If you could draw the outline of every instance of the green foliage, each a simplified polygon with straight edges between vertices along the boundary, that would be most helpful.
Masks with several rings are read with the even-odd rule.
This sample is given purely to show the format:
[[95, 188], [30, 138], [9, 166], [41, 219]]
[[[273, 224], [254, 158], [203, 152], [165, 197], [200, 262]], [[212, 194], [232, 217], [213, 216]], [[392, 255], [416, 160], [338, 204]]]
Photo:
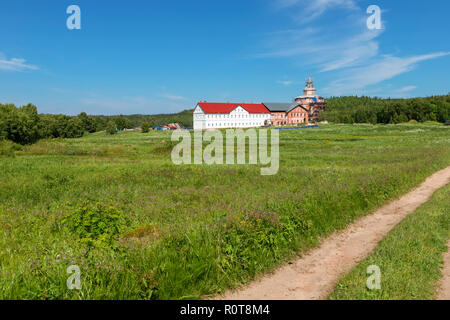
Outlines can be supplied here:
[[377, 123], [392, 124], [405, 123], [411, 120], [420, 122], [429, 121], [437, 121], [443, 123], [450, 118], [450, 95], [445, 96], [436, 96], [424, 98], [400, 99], [387, 99], [364, 97], [333, 97], [328, 100], [326, 111], [320, 115], [321, 119], [337, 123]]
[[137, 127], [144, 123], [148, 123], [149, 127], [162, 125], [172, 123], [178, 123], [185, 127], [193, 127], [193, 115], [192, 117], [193, 110], [185, 110], [181, 112], [174, 114], [168, 114], [146, 115], [137, 114], [133, 115], [109, 116], [95, 116], [94, 119], [105, 122], [112, 120], [117, 122], [118, 121], [120, 125], [118, 128], [122, 127], [131, 128]]
[[4, 105], [0, 104], [0, 140], [6, 139], [22, 145], [34, 143], [40, 139], [53, 138], [80, 138], [85, 132], [93, 133], [105, 130], [110, 134], [116, 133], [116, 129], [120, 130], [133, 128], [138, 126], [142, 123], [146, 123], [148, 127], [152, 126], [178, 122], [188, 126], [192, 126], [192, 111], [188, 110], [172, 115], [157, 115], [153, 116], [135, 115], [126, 116], [122, 115], [118, 116], [91, 116], [83, 112], [76, 116], [70, 116], [59, 114], [38, 114], [37, 109], [34, 105], [29, 104], [19, 108], [12, 104]]
[[0, 140], [0, 156], [14, 157], [15, 155], [15, 151], [19, 151], [23, 148], [19, 145], [7, 140]]
[[98, 202], [93, 202], [85, 201], [74, 209], [73, 213], [62, 220], [63, 224], [74, 234], [78, 237], [80, 242], [85, 243], [90, 246], [100, 247], [115, 246], [117, 238], [126, 226], [127, 224], [127, 218], [122, 212], [112, 206], [108, 206]]
[[113, 121], [115, 122], [117, 129], [121, 130], [121, 131], [125, 129], [125, 128], [129, 129], [133, 128], [133, 125], [130, 119], [122, 115], [121, 115], [117, 117], [114, 117]]
[[82, 120], [76, 117], [72, 117], [64, 115], [52, 115], [44, 114], [40, 116], [42, 129], [41, 134], [41, 138], [74, 138], [81, 137], [85, 131], [83, 127]]
[[82, 126], [82, 127], [86, 132], [93, 133], [97, 131], [97, 126], [94, 117], [90, 116], [89, 116], [84, 112], [80, 113], [78, 116], [79, 120], [80, 119]]
[[40, 121], [36, 107], [30, 104], [20, 108], [16, 108], [13, 104], [5, 105], [0, 105], [0, 139], [2, 138], [7, 139], [20, 144], [28, 144], [36, 142], [40, 137]]
[[142, 133], [148, 133], [149, 131], [149, 127], [150, 127], [148, 123], [147, 122], [143, 122], [141, 125]]
[[85, 130], [83, 126], [83, 121], [78, 117], [71, 117], [64, 115], [47, 115], [45, 114], [39, 115], [36, 107], [31, 104], [18, 108], [11, 104], [7, 105], [0, 104], [0, 138], [7, 139], [22, 145], [34, 143], [40, 139], [45, 138], [72, 138], [81, 137]]
[[106, 128], [106, 132], [111, 135], [115, 134], [117, 129], [116, 126], [115, 122], [111, 121], [110, 120], [107, 124]]

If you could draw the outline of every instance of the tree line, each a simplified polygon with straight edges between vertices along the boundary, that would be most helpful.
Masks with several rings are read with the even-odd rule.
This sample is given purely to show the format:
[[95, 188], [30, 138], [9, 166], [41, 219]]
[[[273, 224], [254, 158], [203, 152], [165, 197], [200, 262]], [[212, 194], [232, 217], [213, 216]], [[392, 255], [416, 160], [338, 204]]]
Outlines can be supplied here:
[[418, 122], [435, 121], [443, 123], [450, 119], [450, 94], [443, 96], [435, 96], [423, 98], [397, 99], [388, 99], [350, 96], [346, 97], [333, 97], [327, 100], [327, 108], [320, 116], [321, 120], [325, 120], [337, 123], [370, 123], [395, 124], [414, 120]]
[[184, 127], [189, 128], [193, 126], [193, 110], [185, 110], [178, 113], [172, 114], [165, 114], [147, 115], [137, 114], [124, 116], [130, 120], [132, 124], [136, 127], [140, 126], [145, 122], [149, 127], [158, 126], [163, 124], [178, 123]]
[[49, 138], [74, 138], [81, 137], [86, 132], [92, 133], [105, 130], [109, 127], [114, 127], [114, 133], [117, 129], [132, 128], [131, 121], [124, 116], [112, 117], [102, 117], [90, 116], [83, 112], [76, 116], [71, 116], [60, 114], [39, 114], [35, 105], [30, 104], [21, 107], [17, 107], [12, 104], [0, 104], [0, 140], [4, 139], [12, 141], [19, 144], [32, 144], [40, 139]]
[[17, 107], [13, 104], [0, 104], [0, 140], [6, 139], [22, 145], [34, 143], [40, 139], [51, 138], [77, 138], [83, 136], [86, 132], [91, 133], [103, 131], [113, 134], [118, 130], [129, 129], [139, 127], [142, 125], [146, 128], [159, 125], [177, 122], [187, 127], [192, 126], [192, 110], [187, 110], [177, 114], [157, 115], [125, 115], [113, 116], [87, 115], [84, 111], [76, 116], [71, 116], [60, 114], [39, 114], [36, 106], [29, 104], [21, 107]]
[[[87, 115], [84, 111], [75, 117], [61, 114], [39, 114], [36, 106], [30, 104], [20, 107], [10, 104], [0, 104], [0, 140], [7, 139], [19, 144], [32, 144], [40, 139], [49, 138], [75, 138], [83, 136], [86, 132], [91, 133], [103, 131], [113, 134], [118, 130], [134, 128], [142, 126], [145, 133], [149, 127], [172, 123], [178, 123], [185, 127], [192, 127], [192, 110], [185, 110], [176, 114], [103, 116], [99, 115]], [[327, 100], [327, 108], [320, 116], [321, 120], [326, 120], [337, 123], [381, 123], [385, 124], [406, 122], [413, 120], [420, 122], [429, 121], [445, 122], [450, 119], [450, 95], [422, 98], [400, 99], [388, 99], [350, 96], [346, 97], [333, 97]]]

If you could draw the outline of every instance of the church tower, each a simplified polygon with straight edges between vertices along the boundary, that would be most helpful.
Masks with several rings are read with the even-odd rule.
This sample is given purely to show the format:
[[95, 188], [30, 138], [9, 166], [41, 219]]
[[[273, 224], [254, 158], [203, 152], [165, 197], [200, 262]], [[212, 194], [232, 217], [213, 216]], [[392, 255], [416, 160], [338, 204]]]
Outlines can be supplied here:
[[316, 96], [316, 89], [314, 88], [314, 84], [311, 78], [311, 76], [309, 73], [309, 77], [306, 81], [306, 85], [303, 91], [304, 92], [304, 96]]

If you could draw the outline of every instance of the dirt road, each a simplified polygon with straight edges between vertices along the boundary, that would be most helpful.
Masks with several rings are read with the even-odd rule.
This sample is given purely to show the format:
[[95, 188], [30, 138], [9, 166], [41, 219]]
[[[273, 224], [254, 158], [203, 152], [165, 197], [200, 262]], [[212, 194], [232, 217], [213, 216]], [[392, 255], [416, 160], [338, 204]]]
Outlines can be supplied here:
[[[435, 191], [450, 182], [450, 166], [445, 169], [437, 172], [428, 178], [419, 187], [398, 199], [382, 207], [373, 213], [358, 220], [342, 231], [338, 232], [323, 240], [318, 248], [312, 250], [292, 263], [276, 270], [274, 274], [267, 275], [243, 288], [232, 292], [226, 292], [224, 296], [218, 298], [229, 299], [247, 299], [251, 300], [266, 299], [282, 300], [287, 299], [324, 299], [330, 294], [340, 277], [346, 274], [367, 256], [395, 225], [429, 199]], [[450, 291], [446, 288], [447, 298]], [[448, 277], [445, 285], [449, 285]]]
[[446, 244], [449, 249], [445, 255], [444, 256], [444, 260], [443, 277], [441, 281], [441, 285], [437, 295], [437, 299], [440, 300], [450, 300], [450, 241]]

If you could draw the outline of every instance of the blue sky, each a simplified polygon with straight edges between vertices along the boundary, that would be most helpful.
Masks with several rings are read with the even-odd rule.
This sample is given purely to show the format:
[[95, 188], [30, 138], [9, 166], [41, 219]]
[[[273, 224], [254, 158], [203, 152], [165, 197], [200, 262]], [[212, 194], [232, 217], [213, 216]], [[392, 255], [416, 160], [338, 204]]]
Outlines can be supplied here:
[[[105, 0], [15, 0], [0, 2], [0, 102], [22, 105], [32, 101], [42, 113], [78, 114], [83, 111], [92, 114], [170, 113], [192, 108], [199, 100], [240, 102], [289, 101], [302, 92], [306, 76], [311, 72], [319, 94], [328, 97], [334, 95], [359, 95], [401, 97], [425, 96], [450, 93], [450, 20], [450, 0], [389, 0], [244, 0], [148, 0], [109, 1]], [[366, 25], [368, 5], [378, 5], [382, 10], [383, 30], [369, 30]], [[81, 8], [81, 30], [67, 30], [67, 7], [73, 3]]]

